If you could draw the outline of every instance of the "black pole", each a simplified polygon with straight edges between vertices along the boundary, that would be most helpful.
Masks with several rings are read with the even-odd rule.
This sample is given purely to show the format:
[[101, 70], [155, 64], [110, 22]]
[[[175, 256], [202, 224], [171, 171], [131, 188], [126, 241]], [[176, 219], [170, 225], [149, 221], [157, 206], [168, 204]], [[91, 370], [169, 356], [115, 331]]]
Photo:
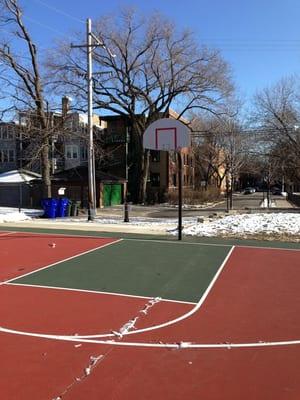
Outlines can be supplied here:
[[226, 175], [226, 211], [229, 212], [229, 185], [228, 178]]
[[[22, 132], [22, 126], [20, 122], [20, 115], [19, 118], [19, 157], [20, 155], [19, 162], [19, 168], [20, 176], [22, 177], [23, 159], [23, 151]], [[21, 212], [22, 205], [23, 201], [22, 194], [22, 183], [20, 183], [19, 186], [19, 212]]]
[[21, 212], [22, 206], [22, 183], [19, 183], [19, 212]]
[[129, 222], [129, 216], [128, 197], [128, 138], [129, 131], [127, 126], [126, 128], [125, 137], [125, 177], [126, 181], [125, 185], [124, 202], [124, 222]]
[[182, 159], [180, 151], [179, 150], [177, 154], [178, 156], [178, 240], [182, 240]]

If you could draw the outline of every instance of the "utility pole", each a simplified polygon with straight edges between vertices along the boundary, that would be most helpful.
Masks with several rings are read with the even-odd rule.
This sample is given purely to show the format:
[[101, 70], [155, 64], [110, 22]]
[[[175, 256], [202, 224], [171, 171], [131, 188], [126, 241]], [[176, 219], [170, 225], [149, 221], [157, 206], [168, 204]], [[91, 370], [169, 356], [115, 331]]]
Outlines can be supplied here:
[[102, 47], [108, 52], [111, 57], [116, 57], [105, 46], [92, 32], [92, 23], [90, 18], [88, 18], [86, 24], [86, 44], [80, 45], [71, 45], [72, 48], [85, 48], [87, 53], [87, 73], [86, 77], [87, 83], [87, 90], [88, 96], [87, 100], [88, 104], [88, 220], [90, 221], [94, 220], [96, 213], [96, 188], [95, 165], [95, 158], [93, 134], [93, 71], [92, 62], [93, 50], [97, 47]]
[[125, 173], [126, 185], [126, 189], [124, 195], [124, 222], [129, 222], [129, 214], [128, 195], [128, 148], [129, 134], [129, 130], [128, 126], [126, 126], [125, 139]]
[[88, 190], [89, 188], [88, 199], [89, 204], [88, 207], [88, 220], [94, 220], [96, 213], [96, 196], [95, 189], [96, 185], [95, 172], [95, 158], [94, 154], [93, 131], [93, 91], [92, 68], [92, 38], [91, 23], [91, 19], [87, 19], [87, 78], [88, 100], [88, 136], [89, 140], [88, 153]]

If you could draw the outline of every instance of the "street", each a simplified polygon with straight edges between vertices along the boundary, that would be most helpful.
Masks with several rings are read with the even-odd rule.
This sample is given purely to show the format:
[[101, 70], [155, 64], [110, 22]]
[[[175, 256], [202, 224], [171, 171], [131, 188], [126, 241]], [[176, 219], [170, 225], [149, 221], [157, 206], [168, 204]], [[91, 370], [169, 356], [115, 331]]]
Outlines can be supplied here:
[[[176, 218], [178, 214], [177, 206], [168, 206], [156, 205], [152, 206], [134, 205], [130, 207], [129, 216], [156, 218]], [[256, 209], [261, 210], [260, 204], [266, 196], [266, 193], [260, 192], [255, 192], [257, 193], [247, 195], [240, 193], [235, 193], [233, 197], [233, 210], [239, 210], [243, 211], [251, 209], [254, 210]], [[203, 216], [207, 216], [213, 213], [225, 213], [227, 209], [227, 204], [226, 199], [210, 207], [200, 208], [190, 206], [190, 209], [183, 208], [183, 217]], [[101, 209], [98, 209], [97, 215], [102, 217], [109, 216], [123, 216], [123, 205], [109, 207]], [[271, 209], [274, 212], [285, 209], [291, 210], [293, 208], [289, 202], [282, 196], [275, 196], [271, 195], [271, 199], [275, 202], [276, 207]]]

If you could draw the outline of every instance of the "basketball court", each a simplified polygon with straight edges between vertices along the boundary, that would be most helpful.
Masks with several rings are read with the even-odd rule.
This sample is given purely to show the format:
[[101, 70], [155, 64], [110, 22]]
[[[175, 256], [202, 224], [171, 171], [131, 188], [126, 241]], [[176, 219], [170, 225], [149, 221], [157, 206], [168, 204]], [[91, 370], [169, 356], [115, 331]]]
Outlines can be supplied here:
[[269, 248], [239, 245], [232, 246], [229, 242], [192, 242], [143, 238], [117, 238], [51, 233], [1, 231], [0, 236], [1, 269], [0, 274], [0, 325], [1, 367], [0, 385], [3, 398], [23, 400], [36, 399], [159, 399], [257, 399], [298, 399], [300, 395], [298, 372], [300, 365], [300, 304], [299, 295], [300, 287], [299, 248], [277, 248], [273, 242]]

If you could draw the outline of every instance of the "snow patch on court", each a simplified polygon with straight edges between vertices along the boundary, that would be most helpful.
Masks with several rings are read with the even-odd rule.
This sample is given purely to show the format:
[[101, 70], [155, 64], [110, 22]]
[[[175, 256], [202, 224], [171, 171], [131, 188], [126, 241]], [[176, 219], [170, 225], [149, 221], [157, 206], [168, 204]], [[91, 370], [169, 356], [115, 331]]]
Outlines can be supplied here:
[[[112, 331], [112, 335], [113, 334], [120, 339], [122, 339], [124, 334], [125, 335], [126, 335], [133, 330], [137, 329], [136, 324], [140, 317], [139, 315], [134, 318], [130, 320], [126, 323], [117, 331]], [[140, 311], [139, 313], [146, 315], [147, 315], [150, 308], [151, 308], [162, 300], [161, 297], [157, 297], [150, 299]]]
[[228, 216], [214, 221], [201, 223], [196, 223], [188, 227], [183, 230], [183, 235], [200, 236], [239, 235], [270, 234], [300, 234], [300, 215], [295, 213], [260, 213], [258, 214], [243, 214]]

